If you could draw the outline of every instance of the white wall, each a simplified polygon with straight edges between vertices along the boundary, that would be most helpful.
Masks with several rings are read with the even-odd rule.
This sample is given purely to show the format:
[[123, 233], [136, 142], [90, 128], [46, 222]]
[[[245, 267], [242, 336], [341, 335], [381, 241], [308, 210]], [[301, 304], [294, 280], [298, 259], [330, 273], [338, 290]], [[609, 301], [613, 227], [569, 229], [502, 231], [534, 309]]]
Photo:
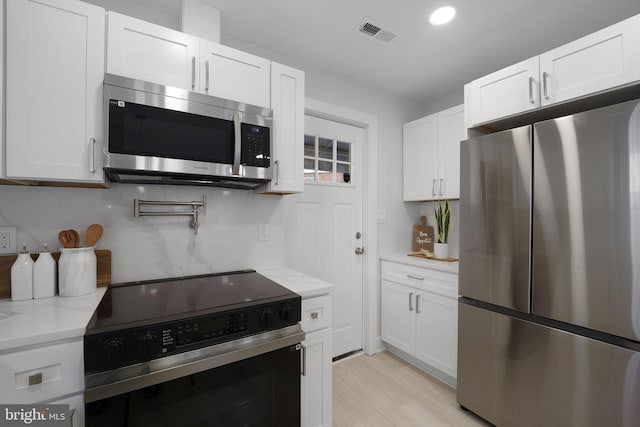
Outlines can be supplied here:
[[405, 251], [410, 249], [413, 224], [417, 222], [419, 204], [402, 202], [402, 124], [419, 117], [424, 106], [411, 100], [384, 93], [379, 90], [326, 70], [319, 64], [308, 63], [227, 35], [222, 27], [222, 43], [229, 46], [267, 58], [306, 71], [306, 96], [368, 114], [376, 116], [378, 120], [378, 204], [386, 213], [386, 223], [378, 225], [378, 253]]
[[[0, 186], [0, 226], [11, 225], [18, 227], [18, 243], [26, 243], [30, 252], [36, 252], [43, 242], [51, 248], [58, 248], [57, 235], [60, 230], [71, 228], [81, 232], [84, 244], [84, 231], [93, 222], [104, 226], [104, 235], [96, 247], [112, 250], [112, 281], [117, 282], [168, 277], [283, 265], [283, 225], [282, 198], [278, 196], [254, 195], [253, 191], [197, 187], [167, 186], [141, 186], [130, 184], [113, 184], [110, 189], [100, 189]], [[200, 226], [197, 237], [188, 226], [189, 219], [185, 217], [133, 217], [133, 199], [190, 201], [201, 199], [204, 193], [207, 199], [206, 213], [200, 217]], [[270, 224], [270, 241], [258, 241], [258, 224]]]

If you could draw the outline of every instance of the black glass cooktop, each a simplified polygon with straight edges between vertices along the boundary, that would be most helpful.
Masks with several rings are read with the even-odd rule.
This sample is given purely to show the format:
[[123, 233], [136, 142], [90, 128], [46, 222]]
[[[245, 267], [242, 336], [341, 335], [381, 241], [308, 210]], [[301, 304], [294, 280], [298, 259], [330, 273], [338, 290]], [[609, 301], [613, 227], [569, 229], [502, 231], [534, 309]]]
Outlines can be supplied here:
[[279, 301], [298, 296], [289, 290], [252, 270], [245, 270], [215, 274], [115, 284], [110, 285], [88, 325], [87, 334], [123, 329], [238, 309], [255, 305]]

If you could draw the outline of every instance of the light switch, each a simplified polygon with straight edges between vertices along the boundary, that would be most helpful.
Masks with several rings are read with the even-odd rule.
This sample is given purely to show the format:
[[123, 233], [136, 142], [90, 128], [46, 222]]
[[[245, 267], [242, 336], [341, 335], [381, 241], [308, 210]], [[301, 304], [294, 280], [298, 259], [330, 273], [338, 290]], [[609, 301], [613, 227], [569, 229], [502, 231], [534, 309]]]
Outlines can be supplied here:
[[269, 225], [267, 224], [261, 224], [259, 225], [258, 236], [258, 240], [261, 241], [269, 241]]
[[378, 208], [377, 213], [377, 222], [378, 224], [382, 224], [386, 223], [386, 213], [385, 209], [381, 208]]

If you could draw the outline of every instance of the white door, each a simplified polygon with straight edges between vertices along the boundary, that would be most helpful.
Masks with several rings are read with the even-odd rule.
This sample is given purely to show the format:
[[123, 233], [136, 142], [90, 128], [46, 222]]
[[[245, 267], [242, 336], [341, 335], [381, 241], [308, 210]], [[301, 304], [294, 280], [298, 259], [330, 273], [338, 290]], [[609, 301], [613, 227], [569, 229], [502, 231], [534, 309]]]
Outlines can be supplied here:
[[311, 116], [305, 116], [304, 158], [305, 176], [304, 193], [284, 197], [286, 246], [285, 253], [288, 266], [335, 285], [333, 292], [333, 357], [362, 349], [363, 284], [362, 255], [356, 254], [356, 249], [366, 246], [362, 228], [363, 166], [364, 130], [360, 128]]
[[438, 144], [439, 196], [443, 199], [459, 199], [460, 195], [460, 141], [466, 139], [466, 130], [464, 124], [464, 105], [460, 105], [443, 111], [438, 114]]
[[409, 354], [413, 355], [415, 351], [415, 332], [416, 324], [415, 313], [416, 289], [385, 280], [381, 280], [381, 336], [382, 340]]
[[437, 113], [403, 125], [403, 201], [433, 200], [438, 198], [438, 132]]

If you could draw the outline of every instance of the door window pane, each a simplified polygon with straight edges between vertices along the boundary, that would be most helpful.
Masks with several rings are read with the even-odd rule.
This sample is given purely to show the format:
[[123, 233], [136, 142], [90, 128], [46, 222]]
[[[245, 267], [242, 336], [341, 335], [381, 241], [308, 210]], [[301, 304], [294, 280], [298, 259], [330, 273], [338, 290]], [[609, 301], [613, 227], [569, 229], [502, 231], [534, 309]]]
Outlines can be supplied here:
[[334, 141], [330, 139], [320, 137], [318, 143], [318, 157], [321, 158], [333, 160], [333, 147]]
[[304, 161], [304, 178], [305, 182], [314, 182], [315, 180], [315, 160], [313, 159], [309, 159], [305, 158]]
[[306, 156], [315, 157], [315, 136], [309, 135], [305, 135], [304, 138], [304, 155]]
[[331, 183], [333, 182], [333, 163], [329, 161], [318, 161], [318, 171], [317, 178], [318, 182]]
[[351, 160], [351, 143], [347, 142], [339, 141], [337, 143], [337, 161], [348, 162], [352, 161]]
[[351, 183], [351, 165], [347, 164], [339, 163], [338, 162], [337, 167], [336, 182], [339, 183]]

